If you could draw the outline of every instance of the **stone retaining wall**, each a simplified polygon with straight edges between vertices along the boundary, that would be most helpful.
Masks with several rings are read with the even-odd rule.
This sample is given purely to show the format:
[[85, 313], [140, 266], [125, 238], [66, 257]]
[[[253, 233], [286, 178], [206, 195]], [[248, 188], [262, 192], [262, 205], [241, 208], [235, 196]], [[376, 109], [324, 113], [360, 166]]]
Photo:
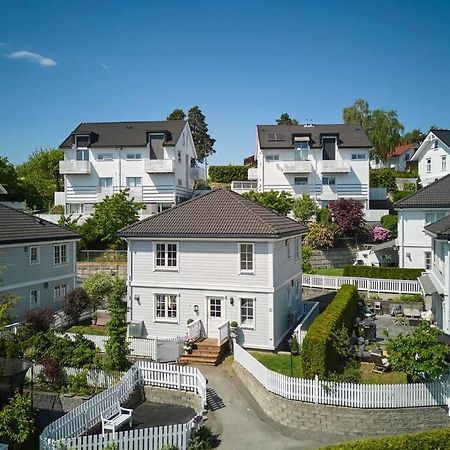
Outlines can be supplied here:
[[197, 414], [202, 413], [203, 409], [202, 399], [196, 393], [179, 390], [162, 388], [162, 387], [144, 386], [146, 400], [157, 403], [174, 405], [192, 408]]
[[343, 249], [315, 250], [314, 250], [310, 259], [310, 263], [313, 268], [342, 267], [346, 265], [351, 265], [355, 262], [356, 256], [356, 249], [345, 248]]
[[321, 431], [357, 437], [376, 436], [391, 434], [400, 434], [450, 426], [450, 420], [445, 407], [400, 408], [394, 409], [367, 409], [305, 403], [286, 399], [268, 391], [248, 372], [237, 363], [233, 363], [237, 375], [267, 416], [273, 420], [285, 426], [310, 431]]

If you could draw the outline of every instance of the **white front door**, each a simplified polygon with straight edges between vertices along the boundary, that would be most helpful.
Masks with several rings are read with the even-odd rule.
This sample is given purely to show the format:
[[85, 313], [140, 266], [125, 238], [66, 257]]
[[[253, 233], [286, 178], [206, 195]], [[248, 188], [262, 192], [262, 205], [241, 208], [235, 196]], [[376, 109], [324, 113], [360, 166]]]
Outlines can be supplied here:
[[208, 337], [218, 337], [218, 328], [223, 322], [224, 312], [223, 307], [224, 309], [224, 302], [222, 297], [209, 297], [207, 300], [208, 306], [207, 311], [208, 309]]

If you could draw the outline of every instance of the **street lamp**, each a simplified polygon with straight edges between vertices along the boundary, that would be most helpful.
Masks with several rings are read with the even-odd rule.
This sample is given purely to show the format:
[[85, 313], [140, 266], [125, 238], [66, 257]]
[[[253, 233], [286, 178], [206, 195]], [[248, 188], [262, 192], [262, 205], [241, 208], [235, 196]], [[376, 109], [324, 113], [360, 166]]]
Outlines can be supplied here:
[[291, 337], [288, 341], [290, 357], [290, 365], [291, 377], [293, 377], [293, 361], [292, 344], [293, 340]]

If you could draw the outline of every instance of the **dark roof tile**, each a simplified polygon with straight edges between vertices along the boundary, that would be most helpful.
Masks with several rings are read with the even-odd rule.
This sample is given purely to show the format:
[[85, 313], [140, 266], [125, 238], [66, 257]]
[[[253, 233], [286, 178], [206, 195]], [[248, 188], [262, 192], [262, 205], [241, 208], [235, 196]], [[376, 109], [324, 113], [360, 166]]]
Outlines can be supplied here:
[[426, 226], [424, 229], [433, 235], [440, 239], [446, 239], [450, 240], [450, 216], [447, 216], [447, 217], [432, 223]]

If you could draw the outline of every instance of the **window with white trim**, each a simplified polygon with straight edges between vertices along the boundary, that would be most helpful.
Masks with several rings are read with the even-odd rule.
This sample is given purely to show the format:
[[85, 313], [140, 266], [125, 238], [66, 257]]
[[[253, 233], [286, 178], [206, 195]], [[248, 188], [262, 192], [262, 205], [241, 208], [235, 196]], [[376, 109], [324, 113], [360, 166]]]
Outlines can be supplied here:
[[335, 179], [334, 177], [323, 177], [322, 180], [322, 185], [327, 185], [334, 186], [336, 184]]
[[40, 305], [40, 291], [37, 289], [32, 289], [34, 290], [30, 290], [30, 308], [36, 307]]
[[279, 160], [279, 155], [273, 154], [268, 154], [270, 155], [266, 155], [265, 158], [266, 162], [277, 161]]
[[301, 185], [301, 186], [309, 184], [308, 183], [308, 177], [294, 177], [294, 185]]
[[433, 252], [428, 251], [424, 252], [424, 264], [425, 270], [431, 270], [432, 266], [432, 253]]
[[76, 148], [80, 149], [84, 149], [88, 148], [90, 143], [90, 139], [89, 135], [82, 135], [78, 136], [75, 136], [75, 142]]
[[155, 312], [155, 321], [178, 322], [178, 307], [177, 294], [154, 294]]
[[425, 219], [426, 225], [433, 223], [440, 220], [444, 218], [449, 214], [445, 212], [427, 212], [425, 215]]
[[54, 264], [57, 265], [62, 265], [67, 264], [67, 244], [55, 244], [54, 247]]
[[293, 145], [295, 146], [294, 153], [294, 160], [299, 161], [306, 161], [308, 160], [309, 148], [309, 142], [307, 141], [298, 141]]
[[432, 167], [431, 158], [427, 158], [426, 161], [426, 171], [427, 173], [431, 173], [432, 169]]
[[69, 214], [83, 214], [84, 212], [84, 204], [82, 203], [70, 203], [66, 204], [66, 212]]
[[447, 160], [446, 155], [442, 155], [441, 158], [441, 169], [442, 171], [446, 171], [446, 162]]
[[287, 256], [289, 259], [291, 255], [290, 248], [290, 239], [286, 239], [285, 242], [285, 246], [287, 250]]
[[155, 267], [158, 269], [162, 268], [167, 269], [176, 269], [178, 265], [177, 262], [177, 243], [156, 243], [155, 252]]
[[129, 187], [137, 187], [142, 186], [142, 178], [140, 177], [126, 177], [126, 186]]
[[112, 161], [113, 159], [113, 154], [111, 153], [100, 153], [99, 155], [98, 153], [97, 159], [101, 161]]
[[99, 184], [100, 188], [111, 188], [112, 186], [112, 177], [100, 177], [99, 180]]
[[38, 246], [30, 246], [29, 248], [29, 252], [30, 264], [39, 264], [40, 260], [40, 247]]
[[254, 245], [250, 243], [246, 243], [244, 244], [239, 244], [240, 256], [240, 273], [252, 273], [254, 270]]
[[246, 328], [254, 328], [255, 320], [255, 313], [254, 308], [255, 298], [241, 298], [240, 303], [241, 327]]
[[76, 152], [76, 160], [79, 161], [89, 161], [89, 149], [77, 149]]
[[126, 159], [129, 160], [141, 160], [142, 158], [142, 157], [141, 153], [127, 153], [126, 155]]
[[298, 261], [300, 258], [300, 243], [299, 238], [295, 238], [294, 242], [295, 248], [295, 259]]
[[67, 289], [67, 285], [65, 284], [61, 284], [63, 285], [58, 285], [54, 286], [54, 292], [53, 290], [54, 298], [54, 302], [56, 303], [61, 302], [64, 298], [66, 294]]
[[362, 153], [358, 153], [356, 154], [352, 154], [351, 157], [352, 160], [364, 160], [366, 159], [366, 155]]

